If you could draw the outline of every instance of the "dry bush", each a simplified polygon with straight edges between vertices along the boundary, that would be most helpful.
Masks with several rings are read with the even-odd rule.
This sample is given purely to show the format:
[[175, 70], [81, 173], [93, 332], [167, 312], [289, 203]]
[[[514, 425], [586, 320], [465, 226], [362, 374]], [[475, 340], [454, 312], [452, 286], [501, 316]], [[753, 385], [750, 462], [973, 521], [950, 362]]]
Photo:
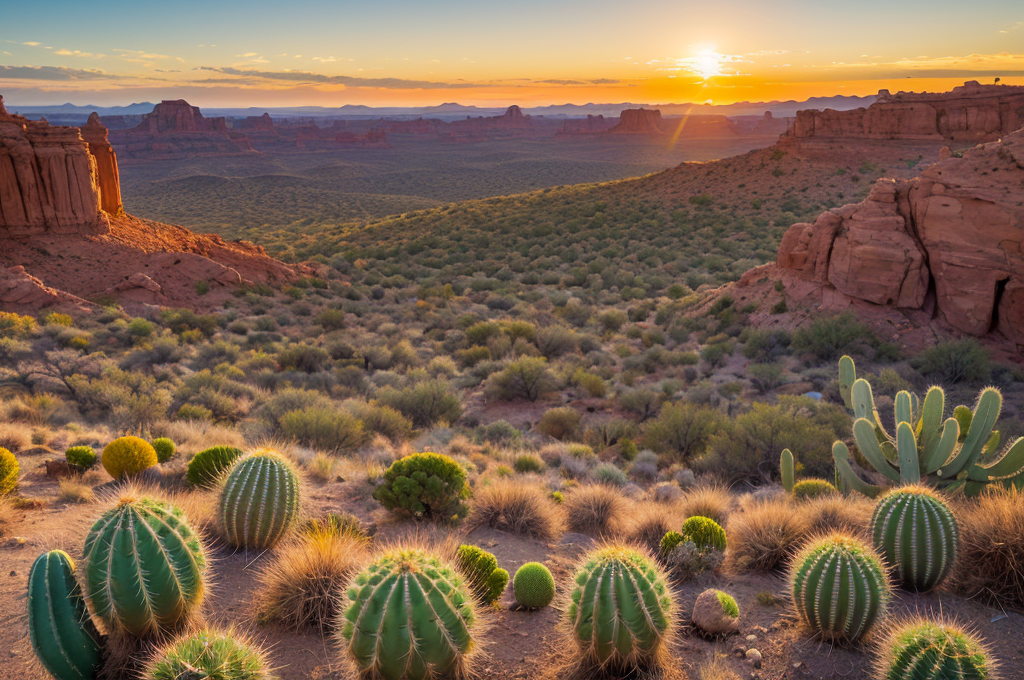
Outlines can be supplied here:
[[196, 420], [190, 421], [177, 420], [157, 423], [153, 428], [152, 433], [154, 437], [158, 436], [167, 437], [174, 441], [178, 451], [178, 455], [188, 456], [211, 446], [218, 445], [230, 446], [245, 449], [246, 445], [241, 432], [234, 428], [216, 425], [209, 422]]
[[59, 499], [64, 502], [69, 503], [91, 503], [96, 499], [91, 486], [75, 479], [61, 479], [59, 482]]
[[0, 448], [4, 448], [14, 453], [16, 453], [32, 446], [32, 438], [33, 430], [30, 426], [19, 423], [4, 423], [0, 425]]
[[697, 669], [696, 676], [696, 680], [740, 680], [740, 676], [730, 667], [726, 656], [715, 653], [712, 659], [701, 664]]
[[826, 533], [837, 532], [850, 534], [863, 538], [868, 538], [870, 521], [875, 505], [874, 501], [858, 494], [852, 494], [847, 497], [835, 494], [831, 494], [802, 503], [797, 506], [808, 517], [811, 533]]
[[656, 554], [660, 551], [661, 540], [668, 531], [673, 530], [678, 531], [683, 521], [682, 515], [676, 506], [647, 502], [635, 504], [631, 514], [630, 524], [625, 533], [625, 537], [628, 541], [641, 545]]
[[366, 542], [347, 533], [340, 534], [319, 530], [300, 535], [275, 550], [271, 560], [258, 577], [259, 586], [256, 598], [257, 618], [262, 621], [279, 621], [292, 628], [314, 627], [323, 630], [332, 628], [341, 594], [352, 574], [361, 566], [367, 555]]
[[621, 492], [612, 487], [601, 484], [592, 484], [580, 487], [566, 495], [563, 505], [566, 512], [568, 528], [574, 532], [597, 536], [615, 536], [627, 526], [631, 504]]
[[680, 510], [685, 518], [696, 516], [707, 517], [724, 526], [734, 505], [734, 498], [732, 492], [724, 486], [712, 485], [702, 485], [685, 492], [679, 504]]
[[957, 511], [960, 533], [960, 542], [953, 581], [955, 586], [967, 597], [978, 597], [998, 606], [1008, 604], [1019, 607], [1024, 605], [1024, 493], [1015, 490], [991, 489], [976, 499], [959, 504]]
[[563, 529], [561, 511], [540, 487], [521, 480], [502, 480], [477, 490], [467, 521], [469, 527], [485, 526], [546, 541], [555, 539]]
[[320, 452], [313, 456], [306, 464], [306, 470], [311, 477], [323, 484], [329, 483], [335, 479], [335, 473], [337, 466], [337, 460], [324, 453]]
[[795, 553], [810, 531], [810, 520], [804, 508], [785, 500], [770, 500], [753, 504], [743, 511], [732, 515], [727, 526], [728, 546], [726, 562], [727, 567], [735, 571], [753, 570], [770, 572], [782, 568]]

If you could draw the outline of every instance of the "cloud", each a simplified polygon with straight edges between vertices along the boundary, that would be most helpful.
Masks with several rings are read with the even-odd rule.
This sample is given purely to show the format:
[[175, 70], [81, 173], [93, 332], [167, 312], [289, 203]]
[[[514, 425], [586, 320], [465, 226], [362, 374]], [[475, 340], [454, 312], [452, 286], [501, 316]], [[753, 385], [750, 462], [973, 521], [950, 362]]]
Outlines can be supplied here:
[[390, 78], [367, 78], [347, 76], [334, 76], [302, 71], [265, 71], [242, 69], [231, 67], [220, 67], [200, 66], [193, 70], [209, 71], [225, 75], [312, 84], [340, 85], [350, 87], [394, 89], [457, 89], [481, 87], [480, 84], [464, 82], [439, 82]]
[[69, 56], [87, 58], [103, 58], [107, 55], [101, 54], [103, 53], [97, 54], [87, 52], [83, 52], [79, 50], [70, 50], [62, 48], [55, 51], [54, 54], [61, 56]]
[[22, 66], [0, 65], [0, 80], [8, 79], [58, 81], [97, 80], [117, 79], [121, 77], [113, 75], [98, 69], [76, 69], [64, 67], [42, 66]]
[[127, 61], [134, 62], [156, 60], [175, 60], [184, 63], [185, 60], [179, 57], [146, 52], [139, 50], [131, 50], [114, 48], [112, 51], [119, 53], [119, 57]]

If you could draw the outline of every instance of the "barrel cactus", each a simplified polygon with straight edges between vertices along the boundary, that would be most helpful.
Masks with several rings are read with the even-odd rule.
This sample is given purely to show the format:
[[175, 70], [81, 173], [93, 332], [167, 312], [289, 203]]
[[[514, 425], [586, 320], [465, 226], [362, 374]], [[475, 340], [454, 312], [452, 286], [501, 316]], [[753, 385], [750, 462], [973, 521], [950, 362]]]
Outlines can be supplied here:
[[94, 524], [85, 541], [85, 592], [94, 612], [110, 629], [123, 630], [138, 637], [163, 633], [187, 622], [203, 599], [206, 558], [198, 536], [188, 524], [181, 510], [166, 503], [143, 497], [126, 496]]
[[158, 462], [162, 464], [171, 460], [176, 454], [176, 447], [174, 443], [171, 439], [164, 437], [159, 437], [150, 442], [157, 454]]
[[227, 633], [206, 629], [186, 634], [172, 641], [156, 653], [153, 660], [141, 677], [145, 680], [190, 680], [194, 679], [237, 680], [268, 680], [272, 677], [263, 652], [251, 642], [231, 632]]
[[94, 450], [91, 446], [83, 445], [78, 446], [72, 446], [65, 451], [65, 458], [68, 464], [79, 471], [89, 470], [96, 464], [97, 456]]
[[517, 603], [522, 607], [529, 609], [537, 609], [545, 607], [550, 604], [555, 594], [555, 581], [549, 569], [544, 565], [538, 562], [528, 562], [519, 567], [515, 574], [513, 581], [513, 593]]
[[955, 560], [959, 536], [956, 519], [946, 504], [930, 489], [918, 486], [909, 486], [891, 490], [876, 505], [871, 522], [871, 530], [874, 546], [888, 564], [895, 568], [897, 576], [904, 587], [920, 592], [931, 590], [949, 574]]
[[879, 557], [866, 545], [857, 539], [836, 534], [811, 542], [794, 560], [790, 576], [794, 603], [799, 617], [809, 626], [827, 638], [855, 641], [870, 631], [873, 625], [883, 616], [891, 591], [884, 567]]
[[687, 519], [683, 524], [681, 532], [684, 539], [691, 540], [699, 550], [712, 550], [725, 551], [727, 544], [727, 537], [723, 528], [716, 522], [708, 517], [694, 516]]
[[102, 661], [100, 636], [92, 622], [75, 576], [75, 562], [61, 550], [54, 550], [38, 556], [31, 569], [28, 586], [28, 626], [33, 649], [46, 670], [58, 680], [91, 680]]
[[586, 556], [576, 575], [567, 617], [580, 650], [589, 661], [620, 668], [629, 668], [654, 660], [671, 626], [674, 606], [672, 594], [665, 577], [654, 560], [636, 549], [614, 545], [597, 549]]
[[214, 484], [224, 471], [231, 467], [232, 463], [242, 455], [242, 450], [238, 448], [229, 446], [213, 446], [195, 454], [189, 462], [187, 467], [186, 478], [192, 486], [208, 487]]
[[17, 487], [20, 471], [20, 466], [15, 455], [5, 448], [0, 447], [0, 496], [6, 495], [12, 491]]
[[294, 523], [299, 507], [299, 478], [291, 463], [274, 451], [265, 449], [254, 452], [238, 461], [226, 477], [219, 501], [219, 516], [224, 534], [231, 546], [261, 550], [273, 547]]
[[456, 564], [466, 577], [471, 588], [484, 604], [492, 604], [502, 595], [508, 583], [509, 575], [505, 569], [499, 568], [496, 557], [491, 553], [473, 545], [460, 545], [456, 554]]
[[914, 618], [891, 626], [881, 645], [876, 665], [878, 678], [882, 680], [990, 680], [996, 676], [995, 665], [988, 651], [975, 636], [949, 623], [921, 618]]
[[797, 500], [807, 500], [838, 493], [834, 485], [826, 480], [817, 478], [810, 478], [799, 481], [795, 484], [792, 490], [792, 497]]
[[145, 440], [135, 436], [126, 436], [115, 439], [105, 447], [101, 459], [101, 463], [110, 476], [116, 479], [133, 476], [158, 463], [157, 453], [151, 444]]
[[477, 646], [475, 636], [478, 630], [477, 616], [469, 589], [457, 571], [438, 557], [417, 548], [398, 547], [383, 554], [352, 581], [344, 600], [339, 641], [355, 665], [359, 677], [368, 680], [421, 680], [468, 677], [471, 657]]

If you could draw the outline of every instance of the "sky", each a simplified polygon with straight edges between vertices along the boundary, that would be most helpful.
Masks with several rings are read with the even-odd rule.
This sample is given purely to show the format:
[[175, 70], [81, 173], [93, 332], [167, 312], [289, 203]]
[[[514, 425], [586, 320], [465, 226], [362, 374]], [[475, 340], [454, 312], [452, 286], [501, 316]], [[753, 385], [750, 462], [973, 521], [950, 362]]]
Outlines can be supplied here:
[[828, 0], [614, 0], [473, 0], [379, 0], [356, 3], [345, 0], [210, 1], [179, 0], [175, 2], [44, 0], [0, 3], [0, 94], [15, 105], [71, 104], [108, 106], [180, 98], [205, 107], [322, 105], [423, 106], [448, 102], [484, 106], [602, 103], [732, 103], [742, 101], [800, 100], [815, 96], [875, 94], [879, 89], [943, 91], [968, 80], [1024, 84], [1024, 3], [1020, 0], [851, 0], [839, 3]]

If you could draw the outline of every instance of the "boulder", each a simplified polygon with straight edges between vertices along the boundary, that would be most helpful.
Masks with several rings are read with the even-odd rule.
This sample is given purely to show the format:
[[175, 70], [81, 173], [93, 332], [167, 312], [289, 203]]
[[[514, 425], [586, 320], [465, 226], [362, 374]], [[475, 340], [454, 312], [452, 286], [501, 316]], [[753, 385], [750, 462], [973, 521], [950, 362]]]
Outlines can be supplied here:
[[694, 605], [692, 616], [693, 625], [708, 635], [725, 635], [737, 633], [739, 629], [739, 615], [734, 616], [728, 611], [722, 601], [722, 596], [730, 597], [717, 589], [707, 589], [699, 595]]

